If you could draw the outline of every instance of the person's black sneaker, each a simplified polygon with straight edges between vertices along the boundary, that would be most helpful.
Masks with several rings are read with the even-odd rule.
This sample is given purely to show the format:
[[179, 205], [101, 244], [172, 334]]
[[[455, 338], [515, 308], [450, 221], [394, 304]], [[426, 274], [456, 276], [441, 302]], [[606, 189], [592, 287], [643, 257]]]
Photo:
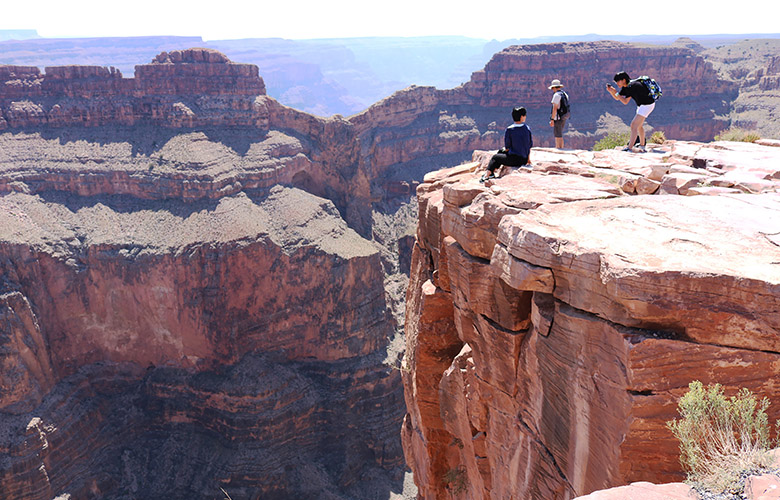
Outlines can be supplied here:
[[483, 183], [487, 180], [494, 179], [497, 177], [491, 172], [487, 172], [480, 178], [479, 182], [482, 183]]

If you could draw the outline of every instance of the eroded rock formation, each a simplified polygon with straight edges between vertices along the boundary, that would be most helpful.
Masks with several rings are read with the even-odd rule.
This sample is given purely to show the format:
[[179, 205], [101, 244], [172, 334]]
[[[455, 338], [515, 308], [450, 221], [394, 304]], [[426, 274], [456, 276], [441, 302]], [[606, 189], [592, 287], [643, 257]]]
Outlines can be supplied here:
[[733, 101], [729, 118], [733, 126], [755, 131], [764, 138], [780, 138], [780, 55], [780, 39], [758, 39], [756, 40], [743, 40], [736, 43], [708, 49], [700, 54], [712, 63], [721, 78], [732, 81], [739, 89], [739, 93]]
[[[355, 116], [320, 118], [283, 106], [265, 94], [256, 66], [233, 63], [214, 51], [195, 49], [163, 53], [127, 78], [109, 67], [0, 67], [0, 330], [2, 377], [1, 496], [48, 500], [59, 495], [131, 498], [158, 495], [186, 498], [217, 495], [221, 485], [235, 498], [379, 498], [388, 494], [402, 465], [396, 428], [402, 417], [401, 382], [386, 348], [400, 315], [403, 270], [410, 268], [417, 287], [427, 261], [407, 258], [410, 239], [403, 223], [416, 214], [407, 205], [424, 173], [443, 164], [456, 164], [476, 150], [498, 147], [511, 105], [527, 104], [539, 143], [544, 143], [546, 103], [546, 80], [561, 76], [555, 65], [590, 59], [589, 73], [600, 92], [616, 67], [632, 62], [643, 68], [675, 67], [678, 74], [701, 78], [700, 93], [685, 94], [685, 106], [666, 91], [669, 117], [657, 110], [654, 120], [689, 138], [708, 139], [718, 122], [716, 112], [730, 92], [689, 49], [643, 48], [605, 42], [560, 47], [560, 60], [530, 79], [523, 76], [541, 65], [541, 52], [522, 46], [501, 53], [466, 85], [449, 91], [417, 86], [401, 91]], [[488, 328], [511, 332], [528, 329], [530, 314], [548, 318], [554, 300], [514, 284], [490, 281], [482, 261], [491, 257], [499, 218], [542, 202], [505, 195], [476, 204], [460, 239], [436, 241], [437, 257], [467, 267], [456, 277], [441, 272], [442, 279], [485, 285], [500, 302], [478, 310]], [[660, 183], [657, 165], [637, 165], [635, 171], [601, 171], [622, 180], [615, 185], [583, 176], [551, 177], [544, 202], [611, 197], [663, 187], [663, 192], [695, 192], [676, 178]], [[421, 336], [436, 336], [428, 382], [437, 381], [461, 350], [463, 341], [448, 325], [466, 321], [453, 312], [469, 300], [462, 294], [455, 303], [438, 282], [419, 302], [440, 309], [436, 316], [415, 305], [408, 314], [420, 316]], [[450, 456], [437, 456], [430, 471], [416, 465], [427, 451], [409, 452], [421, 445], [406, 432], [407, 454], [421, 485], [434, 483]], [[614, 104], [605, 93], [582, 94], [579, 116], [592, 125]], [[422, 217], [423, 234], [456, 231], [457, 216]], [[602, 157], [552, 158], [546, 170], [575, 171]], [[695, 159], [712, 177], [727, 177], [727, 166], [694, 151]], [[569, 143], [592, 143], [606, 128], [584, 133], [575, 118]], [[439, 408], [438, 389], [420, 388], [427, 393], [418, 421]], [[726, 189], [767, 189], [766, 184], [721, 179]], [[540, 440], [529, 445], [548, 465], [556, 463]], [[421, 199], [423, 214], [437, 209], [435, 189]], [[436, 423], [431, 442], [445, 441], [454, 431]], [[526, 336], [511, 334], [500, 341], [517, 350]], [[483, 434], [474, 445], [490, 447], [497, 434]], [[572, 78], [566, 88], [589, 87], [585, 77]], [[552, 473], [548, 488], [570, 490]], [[473, 189], [452, 193], [465, 206]], [[512, 371], [498, 366], [491, 377], [506, 379]], [[460, 464], [449, 475], [457, 485]], [[535, 285], [548, 291], [548, 277]], [[569, 191], [556, 190], [564, 177]], [[538, 466], [544, 474], [556, 467]]]
[[424, 173], [441, 166], [468, 160], [471, 151], [478, 149], [496, 149], [503, 145], [504, 128], [511, 122], [510, 112], [513, 106], [522, 105], [528, 109], [528, 123], [533, 132], [536, 146], [553, 145], [552, 130], [549, 125], [551, 91], [547, 87], [553, 78], [562, 79], [570, 96], [573, 109], [565, 137], [567, 148], [590, 148], [599, 139], [611, 131], [626, 131], [635, 111], [635, 105], [624, 106], [613, 100], [604, 88], [617, 71], [624, 70], [636, 77], [646, 73], [660, 81], [665, 94], [647, 123], [665, 133], [667, 138], [706, 141], [728, 126], [729, 103], [736, 97], [737, 85], [719, 78], [712, 66], [690, 49], [677, 47], [643, 46], [606, 41], [601, 42], [547, 44], [510, 47], [494, 55], [484, 69], [474, 73], [470, 81], [455, 89], [439, 90], [429, 87], [410, 87], [349, 118], [357, 133], [373, 178], [385, 181], [374, 186], [378, 194], [405, 182], [410, 185], [418, 181]]
[[[234, 498], [383, 498], [400, 489], [403, 466], [398, 430], [403, 412], [401, 381], [387, 346], [396, 329], [384, 286], [385, 274], [380, 248], [352, 229], [371, 230], [370, 188], [358, 164], [358, 147], [345, 119], [321, 119], [282, 106], [265, 96], [255, 67], [230, 63], [219, 53], [195, 50], [162, 54], [130, 80], [111, 70], [85, 67], [49, 68], [43, 76], [33, 69], [3, 68], [6, 82], [3, 111], [10, 129], [0, 135], [0, 478], [0, 497], [17, 499], [86, 498], [221, 498], [220, 487]], [[39, 119], [19, 123], [9, 109], [30, 108]], [[199, 102], [188, 120], [177, 119], [177, 104]], [[7, 97], [16, 88], [27, 88], [22, 99]]]
[[[527, 498], [568, 499], [600, 489], [640, 481], [665, 482], [681, 479], [677, 443], [664, 424], [676, 416], [676, 403], [692, 380], [723, 384], [730, 390], [744, 386], [775, 401], [780, 396], [774, 380], [780, 371], [780, 264], [780, 148], [730, 143], [703, 144], [671, 141], [649, 153], [533, 151], [533, 169], [521, 168], [487, 185], [479, 184], [477, 168], [489, 155], [476, 152], [474, 163], [430, 173], [418, 189], [420, 219], [408, 293], [404, 382], [408, 412], [403, 427], [404, 450], [423, 498]], [[726, 177], [752, 178], [757, 184], [725, 188], [719, 184]], [[685, 189], [679, 180], [697, 174], [699, 179]], [[780, 407], [774, 406], [770, 420], [780, 417]]]
[[[77, 196], [48, 192], [34, 195], [15, 193], [2, 197], [2, 309], [3, 355], [2, 392], [4, 466], [0, 480], [3, 498], [50, 498], [62, 494], [136, 498], [153, 496], [159, 491], [172, 498], [216, 495], [219, 485], [241, 498], [287, 498], [296, 491], [313, 495], [343, 493], [364, 474], [381, 484], [382, 468], [399, 468], [397, 427], [400, 398], [397, 373], [383, 365], [387, 340], [392, 333], [382, 286], [382, 268], [376, 248], [345, 225], [330, 202], [297, 189], [277, 187], [264, 194], [238, 194], [196, 203], [143, 201], [131, 196]], [[311, 477], [297, 484], [289, 468]]]
[[35, 67], [4, 66], [0, 70], [0, 107], [3, 117], [0, 129], [41, 126], [100, 126], [112, 124], [131, 125], [142, 122], [165, 127], [180, 127], [232, 125], [258, 125], [261, 114], [257, 112], [254, 101], [256, 96], [265, 94], [265, 87], [255, 65], [231, 63], [224, 55], [210, 49], [190, 49], [161, 54], [150, 64], [136, 66], [136, 77], [125, 79], [119, 71], [113, 68], [90, 66], [72, 66], [46, 67], [44, 75]]

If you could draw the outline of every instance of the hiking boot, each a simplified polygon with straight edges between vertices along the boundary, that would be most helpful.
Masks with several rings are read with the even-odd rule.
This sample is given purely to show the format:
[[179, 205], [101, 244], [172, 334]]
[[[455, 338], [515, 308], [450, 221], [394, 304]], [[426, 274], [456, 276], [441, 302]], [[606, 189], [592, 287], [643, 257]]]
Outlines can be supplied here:
[[637, 148], [638, 152], [642, 153], [646, 153], [646, 147], [643, 145], [638, 145]]
[[629, 152], [633, 152], [633, 150], [630, 146], [626, 146], [620, 151]]

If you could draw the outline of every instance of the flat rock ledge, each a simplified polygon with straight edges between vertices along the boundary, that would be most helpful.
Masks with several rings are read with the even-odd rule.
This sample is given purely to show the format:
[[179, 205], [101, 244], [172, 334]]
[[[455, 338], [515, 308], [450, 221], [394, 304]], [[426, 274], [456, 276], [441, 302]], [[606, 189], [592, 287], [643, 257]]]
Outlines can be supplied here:
[[[665, 426], [676, 415], [677, 402], [692, 380], [723, 384], [728, 392], [743, 386], [773, 401], [780, 400], [780, 247], [780, 147], [728, 142], [701, 143], [669, 141], [642, 154], [611, 150], [596, 152], [534, 148], [531, 167], [509, 169], [484, 185], [478, 180], [492, 152], [476, 151], [471, 163], [429, 173], [417, 190], [420, 216], [407, 297], [406, 353], [402, 369], [408, 413], [402, 431], [405, 454], [422, 497], [568, 499], [627, 484], [638, 498], [684, 498], [683, 486], [659, 486], [657, 497], [648, 496], [649, 483], [675, 483], [683, 479], [677, 442]], [[769, 409], [771, 422], [780, 417], [780, 404]]]

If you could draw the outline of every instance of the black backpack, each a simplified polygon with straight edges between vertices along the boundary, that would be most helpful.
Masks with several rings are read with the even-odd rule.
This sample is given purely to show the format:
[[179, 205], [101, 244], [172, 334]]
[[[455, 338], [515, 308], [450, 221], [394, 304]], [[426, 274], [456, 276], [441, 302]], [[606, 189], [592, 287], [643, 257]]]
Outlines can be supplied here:
[[561, 99], [559, 104], [558, 113], [558, 118], [560, 119], [566, 117], [570, 112], [570, 107], [569, 98], [566, 92], [561, 90], [559, 91], [561, 95]]
[[647, 76], [641, 76], [635, 80], [644, 84], [648, 91], [654, 102], [658, 100], [662, 95], [662, 91], [660, 85], [653, 79]]

